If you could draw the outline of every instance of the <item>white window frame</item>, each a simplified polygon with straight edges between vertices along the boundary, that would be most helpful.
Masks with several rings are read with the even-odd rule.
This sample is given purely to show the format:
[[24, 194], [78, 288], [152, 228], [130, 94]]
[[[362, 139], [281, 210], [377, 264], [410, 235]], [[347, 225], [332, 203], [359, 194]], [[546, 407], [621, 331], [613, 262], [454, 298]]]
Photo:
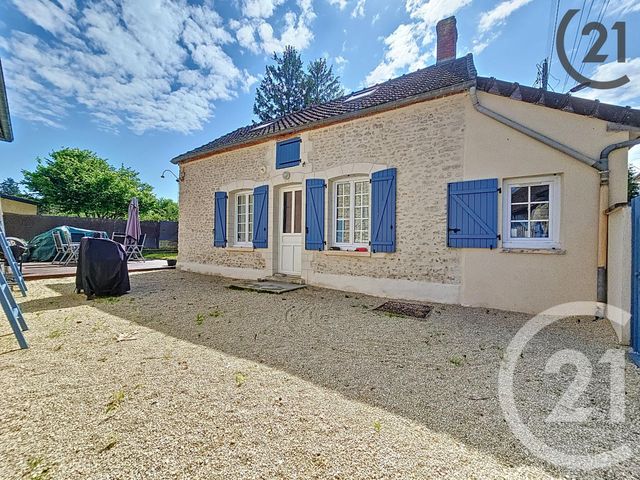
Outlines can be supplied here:
[[[504, 248], [549, 249], [560, 248], [560, 242], [561, 179], [559, 175], [537, 177], [505, 179], [503, 182], [503, 241], [502, 243]], [[511, 238], [511, 187], [525, 187], [538, 186], [540, 185], [549, 185], [549, 238]]]
[[[233, 245], [240, 247], [253, 247], [253, 223], [255, 220], [255, 209], [252, 213], [251, 218], [251, 222], [249, 222], [249, 200], [251, 197], [251, 205], [254, 206], [253, 199], [253, 191], [250, 190], [238, 192], [234, 195], [233, 212], [233, 229], [234, 233], [233, 237], [234, 241]], [[238, 214], [239, 216], [238, 207], [239, 203], [238, 200], [241, 196], [246, 198], [244, 213], [245, 238], [242, 240], [238, 240]]]
[[[352, 250], [363, 247], [369, 248], [371, 237], [371, 182], [369, 177], [355, 177], [353, 178], [347, 178], [337, 179], [332, 182], [332, 212], [331, 217], [332, 221], [331, 236], [331, 246], [340, 248], [342, 250]], [[358, 243], [354, 242], [355, 232], [355, 183], [364, 182], [368, 185], [369, 190], [368, 195], [369, 200], [368, 205], [368, 241]], [[338, 185], [347, 183], [350, 184], [350, 212], [349, 221], [350, 223], [349, 242], [336, 242], [337, 228], [337, 207]]]

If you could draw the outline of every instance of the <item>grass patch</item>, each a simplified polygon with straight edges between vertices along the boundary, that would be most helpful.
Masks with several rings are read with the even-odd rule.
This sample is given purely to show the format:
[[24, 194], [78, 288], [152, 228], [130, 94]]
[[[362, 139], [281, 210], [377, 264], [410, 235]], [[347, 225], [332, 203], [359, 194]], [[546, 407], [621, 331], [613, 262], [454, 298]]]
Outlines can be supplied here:
[[158, 250], [154, 251], [146, 250], [144, 252], [144, 256], [146, 260], [158, 260], [177, 259], [178, 252], [174, 250]]
[[106, 297], [99, 297], [94, 300], [98, 303], [102, 303], [111, 304], [117, 303], [120, 301], [120, 297], [113, 296], [110, 296]]
[[458, 367], [458, 366], [462, 366], [465, 362], [465, 358], [464, 357], [454, 356], [450, 358], [449, 357], [449, 362]]
[[198, 313], [195, 320], [196, 324], [200, 326], [203, 325], [205, 318], [205, 314], [201, 313]]
[[241, 372], [237, 372], [235, 375], [235, 380], [237, 387], [242, 387], [246, 381], [246, 376], [245, 374]]
[[58, 329], [53, 329], [47, 336], [47, 338], [52, 339], [58, 338], [64, 334], [64, 333], [62, 330]]
[[126, 396], [125, 390], [121, 388], [113, 394], [112, 399], [107, 403], [106, 408], [106, 414], [116, 410], [120, 407]]
[[103, 453], [109, 450], [110, 450], [117, 445], [118, 441], [118, 439], [117, 435], [113, 434], [107, 440], [104, 446], [99, 449], [97, 453]]
[[373, 422], [373, 427], [374, 429], [378, 434], [381, 430], [381, 426], [382, 428], [381, 422], [378, 420], [377, 420]]
[[46, 464], [42, 457], [31, 457], [27, 459], [27, 466], [29, 470], [27, 478], [34, 480], [46, 480], [50, 478], [51, 474], [51, 466]]
[[209, 312], [209, 316], [215, 318], [217, 318], [223, 316], [224, 312], [221, 311], [216, 309], [216, 310]]

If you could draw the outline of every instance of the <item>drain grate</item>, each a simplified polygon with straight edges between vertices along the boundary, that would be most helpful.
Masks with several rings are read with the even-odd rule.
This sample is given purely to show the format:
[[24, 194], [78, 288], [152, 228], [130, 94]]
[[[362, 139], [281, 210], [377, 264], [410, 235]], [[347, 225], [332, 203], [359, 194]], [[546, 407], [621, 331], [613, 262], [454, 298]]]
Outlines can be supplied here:
[[417, 318], [424, 319], [432, 311], [432, 307], [428, 305], [408, 303], [399, 301], [388, 301], [374, 309], [374, 310], [393, 314]]

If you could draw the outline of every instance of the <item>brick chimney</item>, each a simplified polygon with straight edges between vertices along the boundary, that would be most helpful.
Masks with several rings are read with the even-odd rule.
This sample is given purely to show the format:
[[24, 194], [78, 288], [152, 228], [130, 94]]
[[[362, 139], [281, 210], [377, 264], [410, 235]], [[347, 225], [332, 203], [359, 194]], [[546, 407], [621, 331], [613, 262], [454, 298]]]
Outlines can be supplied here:
[[437, 63], [456, 58], [457, 34], [456, 19], [454, 15], [450, 17], [439, 21], [436, 26], [437, 40]]

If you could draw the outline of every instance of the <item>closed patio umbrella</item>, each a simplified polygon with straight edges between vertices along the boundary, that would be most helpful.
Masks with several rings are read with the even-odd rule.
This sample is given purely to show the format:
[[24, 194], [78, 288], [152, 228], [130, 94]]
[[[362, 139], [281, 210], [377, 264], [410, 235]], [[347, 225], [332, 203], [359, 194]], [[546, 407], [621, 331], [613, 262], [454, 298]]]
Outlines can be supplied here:
[[141, 236], [141, 230], [139, 214], [138, 200], [135, 196], [131, 201], [129, 205], [128, 212], [128, 216], [125, 233], [126, 237], [126, 244], [137, 244], [137, 243]]

